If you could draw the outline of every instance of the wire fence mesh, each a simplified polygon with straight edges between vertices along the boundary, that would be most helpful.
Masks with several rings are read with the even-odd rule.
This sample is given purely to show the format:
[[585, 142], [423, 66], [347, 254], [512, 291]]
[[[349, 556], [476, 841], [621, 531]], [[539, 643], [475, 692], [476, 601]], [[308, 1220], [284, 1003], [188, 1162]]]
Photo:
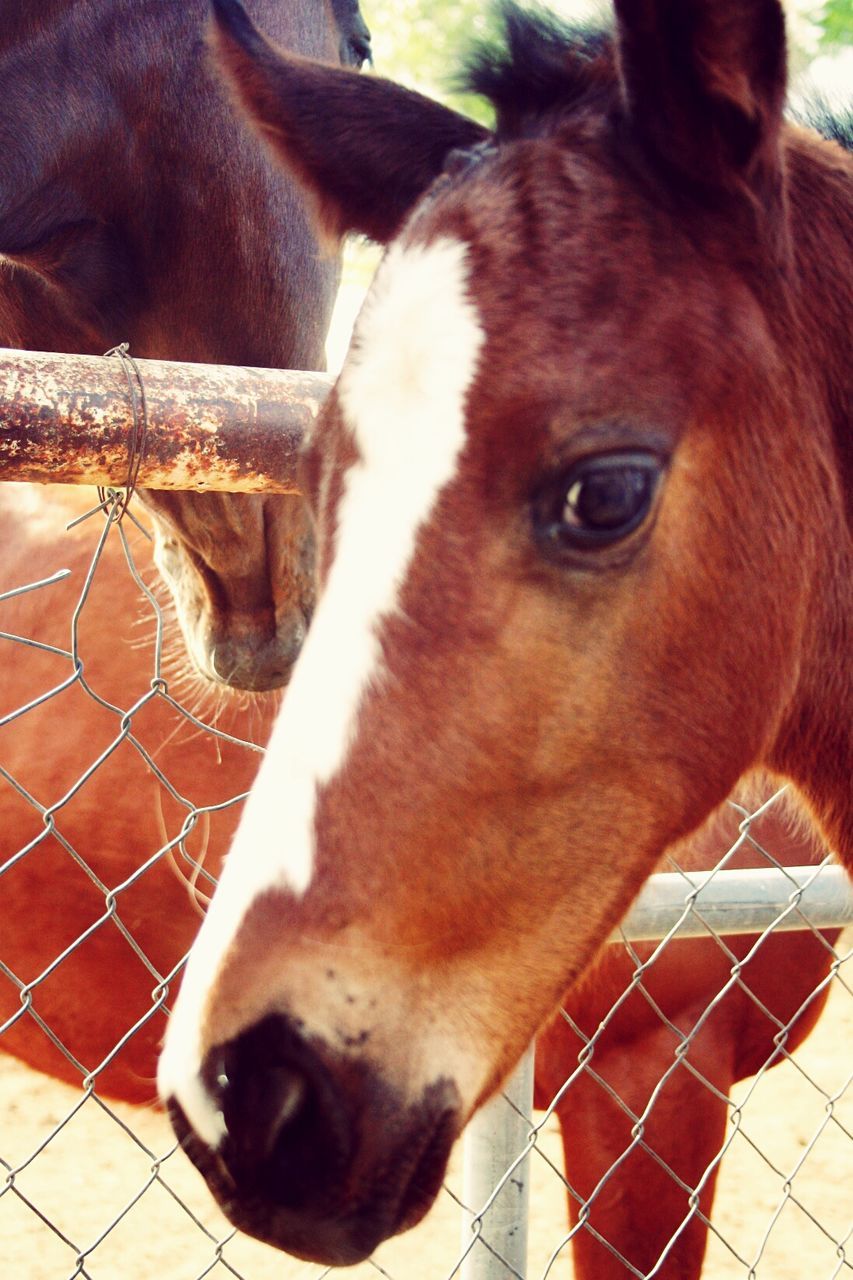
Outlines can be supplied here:
[[[0, 1050], [2, 1092], [0, 1242], [4, 1274], [31, 1280], [198, 1280], [207, 1276], [319, 1280], [328, 1270], [285, 1257], [230, 1230], [152, 1104], [155, 1060], [174, 984], [270, 729], [274, 700], [214, 697], [190, 675], [169, 605], [155, 581], [145, 533], [87, 492], [0, 485], [0, 653]], [[453, 1280], [482, 1253], [492, 1258], [490, 1275], [589, 1280], [697, 1275], [706, 1228], [705, 1277], [821, 1280], [853, 1273], [853, 965], [850, 933], [812, 928], [727, 939], [704, 924], [702, 937], [613, 945], [541, 1039], [536, 1071], [537, 1113], [517, 1119], [524, 1100], [494, 1102], [515, 1118], [517, 1150], [483, 1201], [474, 1202], [457, 1158], [435, 1209], [418, 1229], [389, 1243], [352, 1275]], [[776, 819], [782, 800], [761, 798], [734, 812], [707, 867], [805, 862], [804, 846]], [[528, 1262], [497, 1261], [490, 1240], [499, 1187], [518, 1183], [523, 1167], [532, 1191]], [[683, 915], [702, 917], [703, 898], [693, 894]]]

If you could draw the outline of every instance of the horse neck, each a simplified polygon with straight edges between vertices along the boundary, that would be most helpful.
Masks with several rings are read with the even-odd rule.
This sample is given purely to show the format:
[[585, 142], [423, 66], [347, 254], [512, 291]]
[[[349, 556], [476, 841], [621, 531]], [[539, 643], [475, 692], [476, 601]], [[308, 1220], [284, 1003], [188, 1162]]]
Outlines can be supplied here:
[[[829, 641], [824, 648], [824, 661], [800, 690], [794, 707], [786, 719], [769, 759], [771, 768], [792, 780], [804, 800], [825, 843], [853, 875], [853, 796], [850, 791], [853, 774], [853, 739], [850, 727], [853, 710], [849, 671], [846, 675], [838, 669], [848, 663], [853, 632], [848, 617], [845, 622], [833, 628], [831, 635], [840, 644], [832, 653]], [[820, 686], [821, 670], [825, 676], [825, 684]]]
[[849, 659], [853, 648], [853, 552], [838, 477], [825, 472], [828, 502], [810, 512], [815, 526], [813, 538], [822, 544], [822, 553], [803, 546], [803, 562], [814, 566], [796, 695], [783, 721], [769, 764], [795, 781], [827, 845], [853, 873], [853, 668]]
[[853, 530], [853, 433], [851, 429], [850, 369], [853, 365], [850, 305], [853, 283], [853, 155], [836, 144], [826, 142], [803, 130], [791, 129], [787, 151], [788, 193], [798, 285], [797, 305], [800, 318], [799, 346], [808, 356], [816, 391], [823, 401], [841, 479], [849, 529]]
[[[802, 795], [825, 842], [853, 874], [853, 668], [849, 659], [853, 649], [853, 551], [843, 509], [843, 497], [835, 475], [826, 472], [826, 490], [829, 501], [811, 511], [814, 541], [822, 543], [822, 554], [804, 545], [802, 562], [813, 569], [797, 691], [783, 722], [769, 761], [771, 768], [791, 778]], [[796, 605], [791, 606], [791, 627], [795, 627]], [[785, 591], [785, 578], [780, 580], [780, 591]]]
[[[789, 203], [795, 253], [797, 333], [788, 335], [793, 364], [800, 351], [800, 430], [807, 432], [815, 471], [815, 509], [810, 512], [814, 547], [803, 547], [803, 562], [809, 566], [810, 586], [798, 691], [780, 729], [770, 764], [795, 780], [829, 845], [853, 871], [853, 668], [848, 658], [853, 647], [853, 447], [850, 417], [850, 370], [853, 365], [850, 330], [850, 298], [853, 287], [849, 254], [853, 238], [853, 156], [796, 130], [788, 148]], [[791, 500], [796, 501], [796, 476]]]

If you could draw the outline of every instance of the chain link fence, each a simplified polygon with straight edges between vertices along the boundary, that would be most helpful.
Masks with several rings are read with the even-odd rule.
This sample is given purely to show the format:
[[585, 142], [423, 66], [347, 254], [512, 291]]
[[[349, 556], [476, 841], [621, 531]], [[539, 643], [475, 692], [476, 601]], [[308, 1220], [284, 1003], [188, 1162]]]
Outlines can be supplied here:
[[[218, 698], [203, 688], [187, 669], [171, 608], [155, 580], [143, 514], [136, 506], [118, 523], [114, 497], [81, 490], [0, 484], [0, 938], [0, 1165], [0, 1252], [3, 1274], [23, 1280], [199, 1280], [206, 1276], [318, 1280], [329, 1270], [287, 1258], [232, 1231], [175, 1144], [164, 1116], [153, 1106], [155, 1060], [174, 984], [255, 769], [274, 707], [255, 697]], [[709, 1229], [703, 1277], [823, 1280], [853, 1273], [853, 937], [810, 921], [803, 888], [763, 836], [768, 815], [783, 803], [778, 795], [733, 812], [731, 838], [714, 859], [721, 870], [744, 860], [790, 877], [790, 891], [777, 916], [755, 935], [723, 937], [708, 905], [710, 888], [685, 871], [681, 906], [657, 943], [622, 940], [609, 948], [588, 990], [566, 1007], [545, 1035], [536, 1073], [536, 1113], [530, 1111], [530, 1072], [491, 1105], [483, 1125], [502, 1137], [467, 1173], [459, 1154], [433, 1212], [418, 1229], [387, 1244], [352, 1276], [415, 1280], [511, 1276], [558, 1280], [693, 1275], [678, 1252]], [[684, 1153], [704, 1143], [699, 1177], [683, 1172]], [[672, 1218], [651, 1258], [639, 1255]], [[782, 934], [779, 923], [795, 915], [799, 931]], [[816, 880], [837, 870], [817, 859]], [[733, 1055], [752, 1069], [740, 1080]], [[702, 1118], [710, 1107], [716, 1116], [714, 1133]], [[532, 1207], [524, 1241], [524, 1200]]]

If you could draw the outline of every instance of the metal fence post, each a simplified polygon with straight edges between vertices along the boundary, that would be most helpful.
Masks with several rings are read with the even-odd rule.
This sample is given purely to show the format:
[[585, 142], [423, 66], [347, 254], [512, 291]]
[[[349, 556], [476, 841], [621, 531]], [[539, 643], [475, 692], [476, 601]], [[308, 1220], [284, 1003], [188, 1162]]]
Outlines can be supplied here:
[[[465, 1131], [463, 1165], [463, 1201], [469, 1212], [465, 1213], [462, 1238], [463, 1250], [468, 1250], [460, 1270], [461, 1280], [508, 1280], [526, 1276], [529, 1196], [529, 1154], [512, 1167], [527, 1146], [532, 1123], [534, 1050], [531, 1046], [502, 1091], [479, 1111]], [[478, 1237], [471, 1247], [472, 1232]]]

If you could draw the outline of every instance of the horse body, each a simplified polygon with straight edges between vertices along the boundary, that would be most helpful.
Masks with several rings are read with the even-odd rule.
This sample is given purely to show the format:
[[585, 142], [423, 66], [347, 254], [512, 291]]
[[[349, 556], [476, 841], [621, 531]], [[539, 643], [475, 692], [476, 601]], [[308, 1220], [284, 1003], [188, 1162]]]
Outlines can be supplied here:
[[[205, 55], [206, 4], [201, 0], [132, 4], [28, 5], [0, 31], [0, 71], [5, 89], [0, 121], [4, 160], [0, 191], [0, 345], [99, 354], [127, 339], [135, 356], [287, 368], [324, 368], [323, 346], [338, 280], [338, 259], [320, 253], [297, 188], [274, 171], [262, 147], [243, 129]], [[154, 520], [160, 566], [176, 597], [188, 647], [199, 669], [214, 682], [264, 689], [285, 684], [313, 608], [312, 535], [299, 497], [147, 493], [141, 495]], [[359, 65], [369, 53], [369, 36], [356, 4], [343, 0], [308, 0], [300, 5], [260, 0], [255, 13], [284, 45], [313, 57]]]
[[[201, 729], [150, 688], [155, 672], [153, 610], [131, 575], [119, 539], [108, 536], [86, 592], [95, 542], [91, 521], [68, 530], [60, 549], [66, 579], [0, 603], [0, 629], [60, 650], [31, 649], [4, 639], [0, 674], [0, 718], [11, 716], [54, 689], [55, 694], [0, 726], [0, 913], [3, 921], [1, 958], [7, 971], [0, 993], [0, 1047], [37, 1069], [77, 1086], [91, 1072], [99, 1094], [149, 1104], [154, 1096], [154, 1068], [165, 1015], [152, 993], [184, 957], [199, 924], [204, 897], [237, 825], [235, 806], [190, 821], [183, 847], [166, 851], [196, 807], [218, 806], [248, 790], [257, 769], [258, 751]], [[51, 576], [57, 568], [57, 542], [61, 519], [74, 520], [98, 502], [93, 490], [6, 484], [0, 487], [0, 537], [5, 550], [0, 591]], [[220, 732], [250, 743], [267, 739], [277, 700], [225, 698], [217, 707], [204, 686], [201, 699]], [[183, 683], [177, 625], [167, 628], [162, 674], [173, 691]], [[128, 542], [142, 572], [151, 579], [150, 547], [128, 521]], [[85, 597], [74, 631], [84, 680], [73, 680], [68, 623], [81, 597]], [[129, 721], [136, 748], [127, 738], [98, 765], [99, 758], [122, 736], [122, 713], [147, 697]], [[139, 1027], [114, 1060], [99, 1070], [136, 1022]], [[191, 890], [193, 859], [203, 866], [196, 894]], [[142, 751], [168, 781], [161, 783]]]
[[[236, 0], [218, 0], [221, 60], [244, 102], [313, 196], [326, 232], [360, 231], [391, 243], [357, 326], [352, 350], [304, 454], [304, 485], [316, 519], [320, 604], [184, 981], [159, 1068], [159, 1086], [187, 1148], [238, 1225], [292, 1252], [327, 1262], [351, 1262], [422, 1216], [437, 1190], [452, 1141], [588, 965], [665, 850], [698, 829], [743, 779], [763, 768], [792, 779], [824, 837], [847, 864], [853, 859], [850, 650], [849, 296], [851, 168], [843, 153], [784, 125], [785, 25], [776, 0], [690, 0], [683, 24], [665, 3], [618, 3], [615, 36], [578, 39], [511, 12], [506, 56], [480, 59], [473, 80], [498, 106], [494, 134], [404, 91], [280, 56], [255, 30]], [[352, 565], [370, 566], [353, 591]]]

